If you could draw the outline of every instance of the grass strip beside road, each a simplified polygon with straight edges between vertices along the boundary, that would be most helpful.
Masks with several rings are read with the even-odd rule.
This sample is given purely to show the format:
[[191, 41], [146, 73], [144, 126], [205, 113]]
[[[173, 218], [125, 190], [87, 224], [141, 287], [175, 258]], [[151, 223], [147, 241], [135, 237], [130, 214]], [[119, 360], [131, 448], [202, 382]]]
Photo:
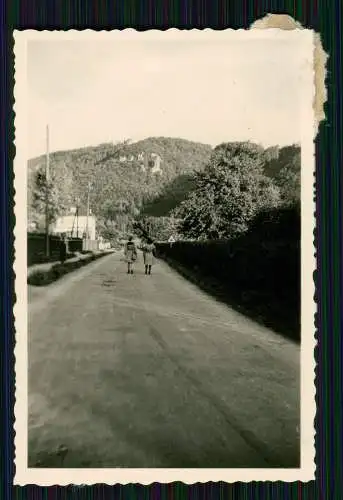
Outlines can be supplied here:
[[62, 263], [57, 263], [53, 264], [49, 267], [45, 264], [43, 269], [37, 269], [28, 273], [27, 284], [34, 286], [46, 286], [56, 281], [67, 274], [84, 266], [108, 254], [110, 252], [98, 252], [94, 253], [92, 252], [69, 260]]

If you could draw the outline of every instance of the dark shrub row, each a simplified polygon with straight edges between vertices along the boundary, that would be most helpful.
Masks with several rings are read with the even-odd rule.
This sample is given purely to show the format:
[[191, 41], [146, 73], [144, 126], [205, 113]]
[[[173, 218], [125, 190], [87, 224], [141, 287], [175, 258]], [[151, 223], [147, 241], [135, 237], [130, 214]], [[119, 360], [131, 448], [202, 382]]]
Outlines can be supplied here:
[[[49, 235], [50, 255], [48, 258], [45, 254], [46, 250], [46, 238], [45, 234], [37, 233], [27, 233], [27, 260], [28, 266], [49, 262], [58, 261], [60, 257], [60, 249], [61, 241], [59, 236]], [[71, 258], [76, 252], [80, 252], [82, 249], [82, 239], [74, 238], [68, 240], [68, 258]]]
[[80, 259], [72, 261], [68, 261], [63, 264], [58, 263], [54, 265], [48, 270], [39, 270], [35, 271], [28, 276], [27, 283], [34, 286], [44, 286], [48, 285], [57, 280], [63, 276], [93, 261], [106, 255], [106, 253], [101, 253], [97, 254], [91, 254], [85, 258]]
[[249, 232], [232, 240], [190, 241], [179, 241], [172, 245], [165, 243], [156, 244], [158, 256], [165, 259], [194, 281], [235, 305], [239, 306], [265, 324], [294, 339], [300, 339], [300, 209], [295, 207], [260, 214], [253, 223]]

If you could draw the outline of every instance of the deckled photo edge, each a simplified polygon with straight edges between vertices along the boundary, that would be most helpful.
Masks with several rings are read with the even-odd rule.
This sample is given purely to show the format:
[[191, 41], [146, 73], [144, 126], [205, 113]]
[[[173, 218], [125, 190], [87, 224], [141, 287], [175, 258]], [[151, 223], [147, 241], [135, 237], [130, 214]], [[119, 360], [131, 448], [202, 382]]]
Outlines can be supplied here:
[[[38, 32], [30, 31], [15, 32], [15, 83], [14, 92], [16, 156], [14, 162], [15, 205], [16, 223], [14, 231], [15, 239], [15, 259], [14, 263], [16, 303], [14, 307], [16, 339], [15, 350], [16, 391], [15, 396], [15, 439], [16, 469], [15, 484], [35, 484], [40, 485], [59, 484], [63, 485], [70, 484], [122, 483], [137, 482], [141, 483], [182, 481], [188, 484], [196, 482], [221, 481], [231, 482], [240, 481], [246, 482], [257, 480], [307, 481], [313, 479], [314, 471], [314, 431], [315, 399], [314, 372], [315, 364], [313, 351], [315, 346], [314, 329], [314, 313], [316, 309], [314, 301], [314, 286], [312, 274], [315, 269], [313, 231], [315, 227], [313, 194], [315, 121], [312, 107], [302, 111], [306, 120], [311, 119], [313, 124], [313, 136], [307, 126], [303, 132], [302, 147], [301, 189], [302, 193], [302, 310], [303, 336], [301, 348], [302, 364], [301, 390], [302, 394], [301, 408], [302, 422], [302, 469], [281, 469], [277, 470], [249, 469], [115, 469], [28, 469], [27, 464], [27, 362], [27, 293], [26, 244], [26, 175], [22, 175], [22, 170], [27, 161], [26, 126], [26, 44], [28, 39], [45, 37], [49, 38], [60, 38], [61, 32]], [[260, 37], [273, 36], [294, 36], [293, 32], [284, 32], [276, 29], [269, 32], [255, 31], [240, 31], [227, 30], [231, 36], [238, 34]], [[63, 36], [80, 38], [86, 35], [97, 37], [102, 34], [89, 30], [85, 33], [76, 31], [63, 33]], [[192, 30], [191, 34], [202, 37], [219, 34], [208, 29], [203, 32]], [[115, 36], [130, 35], [140, 36], [139, 32], [130, 29], [120, 32], [115, 32]], [[185, 33], [174, 29], [164, 33], [170, 36], [189, 36]], [[153, 36], [165, 36], [154, 30]], [[110, 32], [103, 32], [103, 36], [110, 36]], [[314, 99], [314, 85], [311, 100]], [[308, 29], [301, 32], [310, 33]]]

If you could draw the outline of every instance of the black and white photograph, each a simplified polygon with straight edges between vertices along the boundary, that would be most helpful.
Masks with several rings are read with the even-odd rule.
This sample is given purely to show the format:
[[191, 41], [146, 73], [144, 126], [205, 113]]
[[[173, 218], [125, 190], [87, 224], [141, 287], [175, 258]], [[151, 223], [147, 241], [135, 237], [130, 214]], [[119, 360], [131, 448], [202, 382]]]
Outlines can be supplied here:
[[313, 246], [314, 96], [313, 34], [307, 30], [152, 31], [140, 32], [131, 29], [111, 32], [71, 31], [15, 33], [16, 192], [16, 297], [16, 473], [19, 484], [83, 484], [123, 482], [309, 480], [314, 473], [314, 251]]

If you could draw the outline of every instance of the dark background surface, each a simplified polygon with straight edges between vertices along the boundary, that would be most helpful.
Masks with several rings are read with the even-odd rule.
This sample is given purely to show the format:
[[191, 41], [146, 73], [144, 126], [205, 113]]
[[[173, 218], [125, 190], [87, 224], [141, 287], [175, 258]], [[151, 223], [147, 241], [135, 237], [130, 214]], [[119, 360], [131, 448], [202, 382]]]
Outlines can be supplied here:
[[[38, 1], [2, 0], [0, 11], [0, 65], [1, 86], [0, 101], [1, 123], [0, 133], [1, 197], [1, 257], [0, 261], [1, 287], [0, 321], [3, 327], [1, 349], [1, 433], [1, 485], [0, 498], [46, 498], [49, 494], [56, 498], [172, 498], [176, 499], [199, 498], [275, 499], [279, 498], [328, 499], [341, 498], [342, 484], [342, 366], [341, 362], [342, 346], [342, 245], [341, 241], [342, 219], [342, 76], [341, 28], [342, 2], [278, 0], [263, 1], [211, 2], [207, 9], [204, 2], [159, 2], [157, 7], [150, 2], [119, 2], [53, 1]], [[92, 487], [40, 488], [33, 485], [23, 488], [13, 487], [14, 465], [13, 425], [14, 415], [14, 332], [12, 308], [15, 301], [13, 275], [13, 228], [15, 224], [13, 198], [14, 115], [13, 110], [13, 29], [85, 29], [109, 29], [130, 27], [139, 29], [198, 28], [248, 28], [253, 21], [268, 13], [287, 13], [304, 25], [321, 33], [324, 50], [329, 53], [327, 82], [328, 102], [325, 106], [326, 120], [322, 123], [316, 142], [316, 179], [317, 227], [315, 233], [317, 247], [318, 269], [316, 273], [317, 327], [317, 391], [316, 450], [317, 480], [303, 485], [296, 483], [256, 483], [231, 485], [222, 483], [187, 486], [180, 483], [169, 485], [154, 484], [146, 487], [135, 485], [109, 487], [100, 485]]]

